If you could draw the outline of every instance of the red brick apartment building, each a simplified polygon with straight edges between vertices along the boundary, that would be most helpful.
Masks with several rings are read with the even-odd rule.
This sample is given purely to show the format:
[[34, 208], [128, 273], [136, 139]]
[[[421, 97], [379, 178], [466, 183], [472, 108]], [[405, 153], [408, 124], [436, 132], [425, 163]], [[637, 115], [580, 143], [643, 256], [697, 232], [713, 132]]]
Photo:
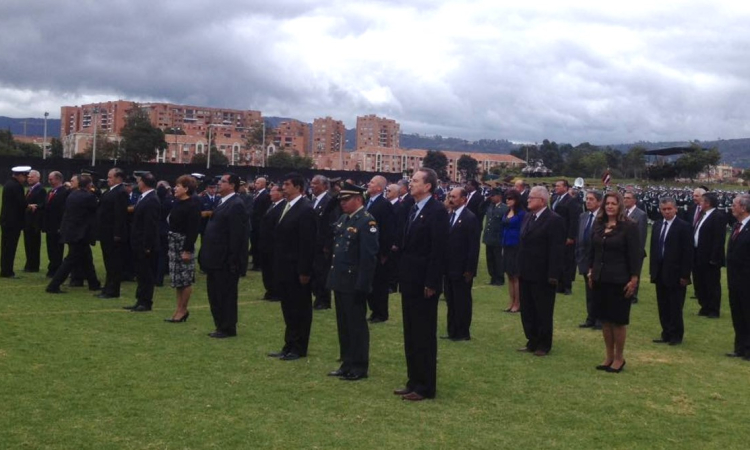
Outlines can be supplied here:
[[358, 150], [367, 147], [399, 148], [400, 125], [394, 119], [381, 118], [373, 114], [364, 116], [358, 116], [356, 126], [356, 149]]

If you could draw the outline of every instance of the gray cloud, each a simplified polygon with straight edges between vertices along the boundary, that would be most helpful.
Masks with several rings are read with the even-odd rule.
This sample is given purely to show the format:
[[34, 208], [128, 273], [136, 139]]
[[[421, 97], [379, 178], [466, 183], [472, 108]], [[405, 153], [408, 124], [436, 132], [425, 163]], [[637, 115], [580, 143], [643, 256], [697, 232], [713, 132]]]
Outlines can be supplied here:
[[649, 140], [736, 138], [750, 135], [750, 112], [742, 103], [750, 92], [748, 8], [727, 2], [630, 2], [627, 7], [592, 2], [504, 7], [481, 1], [353, 2], [274, 1], [180, 2], [129, 1], [35, 2], [13, 0], [0, 3], [0, 115], [39, 116], [44, 109], [57, 116], [60, 106], [114, 98], [161, 101], [260, 110], [266, 115], [292, 116], [304, 120], [330, 115], [353, 127], [357, 115], [375, 113], [400, 120], [403, 131], [476, 139], [493, 138], [532, 141], [615, 143]]

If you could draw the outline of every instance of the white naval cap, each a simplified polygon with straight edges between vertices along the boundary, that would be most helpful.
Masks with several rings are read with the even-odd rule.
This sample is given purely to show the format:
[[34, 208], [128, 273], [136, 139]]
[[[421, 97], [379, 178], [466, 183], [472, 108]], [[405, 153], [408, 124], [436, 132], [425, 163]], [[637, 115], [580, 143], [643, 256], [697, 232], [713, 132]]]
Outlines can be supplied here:
[[16, 166], [11, 169], [13, 174], [27, 174], [32, 170], [31, 166]]

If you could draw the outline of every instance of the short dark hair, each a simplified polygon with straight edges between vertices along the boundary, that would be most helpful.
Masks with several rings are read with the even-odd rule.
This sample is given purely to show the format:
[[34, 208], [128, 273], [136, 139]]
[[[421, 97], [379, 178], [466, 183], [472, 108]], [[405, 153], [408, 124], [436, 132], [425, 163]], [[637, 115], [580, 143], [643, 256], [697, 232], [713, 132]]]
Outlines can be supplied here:
[[78, 180], [78, 185], [79, 189], [86, 189], [91, 185], [92, 181], [91, 177], [87, 175], [81, 174], [75, 176]]
[[420, 167], [417, 171], [423, 173], [423, 183], [429, 183], [431, 187], [429, 192], [433, 194], [437, 186], [438, 178], [437, 174], [433, 169], [425, 167]]
[[115, 167], [111, 169], [113, 171], [113, 175], [117, 178], [119, 178], [121, 181], [125, 179], [126, 175], [123, 169], [116, 167]]
[[285, 174], [282, 181], [290, 181], [293, 186], [297, 187], [300, 191], [304, 191], [305, 185], [305, 181], [304, 177], [300, 174], [295, 172]]
[[187, 191], [188, 195], [193, 195], [197, 188], [197, 180], [193, 176], [189, 175], [182, 175], [176, 180], [175, 184], [183, 186]]
[[559, 179], [555, 182], [562, 182], [565, 187], [568, 188], [570, 187], [569, 183], [567, 179]]
[[234, 190], [235, 194], [239, 190], [240, 186], [240, 179], [238, 175], [232, 172], [226, 172], [222, 175], [224, 176], [228, 176], [228, 183], [233, 185]]
[[142, 174], [140, 178], [147, 187], [154, 189], [157, 185], [157, 181], [154, 175], [150, 172], [145, 172], [147, 173]]
[[702, 195], [703, 200], [704, 199], [708, 202], [711, 208], [716, 208], [718, 205], [718, 198], [716, 194], [712, 192], [708, 192]]
[[472, 179], [472, 180], [467, 181], [467, 185], [471, 185], [475, 190], [478, 190], [480, 185], [479, 186], [479, 182], [476, 180]]

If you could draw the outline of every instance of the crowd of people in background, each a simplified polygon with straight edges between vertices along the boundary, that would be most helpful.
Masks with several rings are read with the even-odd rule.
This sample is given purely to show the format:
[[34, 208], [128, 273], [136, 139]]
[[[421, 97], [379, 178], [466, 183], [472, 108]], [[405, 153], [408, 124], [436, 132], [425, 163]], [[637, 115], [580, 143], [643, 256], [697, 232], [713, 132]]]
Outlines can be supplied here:
[[[489, 184], [440, 181], [432, 169], [420, 168], [407, 179], [391, 182], [379, 174], [368, 180], [337, 180], [318, 174], [309, 180], [294, 172], [274, 181], [263, 177], [245, 181], [230, 171], [216, 177], [185, 173], [172, 183], [146, 171], [127, 174], [115, 166], [104, 177], [92, 172], [76, 174], [66, 181], [58, 170], [47, 173], [48, 189], [38, 171], [26, 166], [14, 168], [2, 192], [0, 278], [17, 278], [13, 265], [22, 234], [26, 258], [23, 272], [41, 272], [41, 234], [46, 234], [48, 294], [64, 294], [63, 285], [88, 287], [99, 300], [119, 299], [123, 282], [136, 281], [135, 303], [124, 308], [138, 314], [152, 311], [154, 291], [168, 277], [176, 297], [176, 308], [166, 322], [183, 323], [190, 317], [189, 304], [198, 269], [205, 274], [207, 295], [215, 327], [208, 335], [217, 340], [237, 336], [239, 280], [250, 271], [260, 272], [264, 301], [279, 302], [284, 324], [283, 346], [267, 355], [288, 362], [307, 357], [314, 311], [336, 309], [341, 365], [327, 375], [349, 381], [363, 380], [369, 373], [369, 327], [389, 320], [389, 295], [400, 292], [408, 382], [394, 393], [411, 402], [435, 397], [437, 389], [438, 302], [443, 293], [447, 306], [446, 335], [439, 337], [455, 342], [472, 340], [473, 291], [482, 243], [491, 286], [508, 286], [507, 314], [519, 313], [526, 341], [518, 350], [544, 358], [553, 349], [555, 296], [579, 295], [583, 320], [579, 327], [601, 330], [605, 348], [604, 359], [595, 369], [618, 374], [626, 367], [625, 345], [632, 304], [636, 304], [645, 276], [655, 287], [661, 330], [654, 343], [680, 346], [685, 336], [683, 311], [688, 288], [692, 283], [702, 317], [720, 318], [722, 301], [721, 272], [726, 266], [729, 304], [735, 336], [734, 346], [726, 355], [750, 360], [750, 287], [750, 226], [750, 197], [747, 193], [655, 186], [608, 186], [598, 189], [560, 179], [552, 184], [531, 185], [523, 180]], [[96, 273], [92, 249], [98, 241], [104, 264], [104, 277]], [[583, 293], [572, 292], [576, 276], [583, 277]], [[648, 255], [650, 264], [644, 276], [643, 265]]]

